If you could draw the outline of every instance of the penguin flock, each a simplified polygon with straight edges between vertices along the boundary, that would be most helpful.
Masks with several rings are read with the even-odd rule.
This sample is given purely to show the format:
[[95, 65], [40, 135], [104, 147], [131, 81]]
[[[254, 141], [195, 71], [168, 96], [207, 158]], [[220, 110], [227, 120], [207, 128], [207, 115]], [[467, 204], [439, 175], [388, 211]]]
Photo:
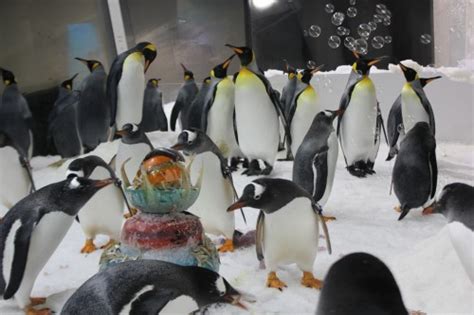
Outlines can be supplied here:
[[[255, 52], [250, 47], [225, 44], [234, 53], [212, 69], [199, 88], [192, 71], [182, 64], [184, 82], [180, 89], [168, 123], [163, 107], [163, 94], [155, 77], [146, 81], [145, 74], [157, 55], [157, 47], [149, 42], [143, 42], [114, 58], [108, 75], [100, 61], [77, 58], [90, 72], [77, 91], [72, 88], [75, 75], [60, 84], [58, 96], [48, 119], [48, 141], [67, 162], [64, 180], [36, 189], [31, 169], [33, 117], [11, 70], [0, 68], [5, 89], [0, 100], [0, 167], [2, 171], [0, 202], [8, 211], [0, 221], [0, 293], [4, 299], [14, 298], [18, 306], [28, 314], [50, 314], [50, 310], [42, 307], [46, 299], [30, 297], [39, 273], [57, 248], [76, 218], [84, 233], [86, 240], [81, 252], [86, 254], [97, 250], [94, 240], [100, 234], [110, 237], [106, 247], [119, 242], [122, 225], [127, 216], [134, 216], [123, 191], [122, 182], [134, 177], [142, 161], [155, 148], [146, 133], [156, 131], [175, 133], [176, 142], [169, 149], [184, 152], [194, 171], [202, 174], [201, 193], [189, 211], [199, 217], [206, 233], [225, 238], [219, 253], [230, 255], [236, 250], [236, 240], [241, 234], [236, 228], [234, 210], [240, 210], [245, 222], [244, 208], [256, 208], [259, 212], [255, 228], [256, 259], [267, 272], [266, 286], [283, 291], [288, 285], [277, 275], [281, 265], [296, 264], [301, 273], [301, 286], [322, 290], [315, 314], [408, 314], [396, 281], [387, 266], [379, 259], [367, 253], [355, 253], [344, 256], [332, 265], [324, 280], [314, 277], [313, 267], [322, 233], [329, 255], [333, 250], [326, 221], [336, 218], [323, 216], [323, 210], [331, 194], [340, 146], [348, 172], [355, 177], [364, 178], [375, 173], [375, 161], [383, 138], [389, 147], [388, 161], [395, 158], [391, 186], [399, 202], [400, 221], [413, 209], [422, 208], [422, 214], [441, 213], [448, 219], [453, 244], [470, 280], [474, 282], [474, 262], [468, 248], [474, 238], [474, 187], [461, 183], [447, 184], [436, 199], [438, 171], [436, 156], [435, 121], [433, 110], [423, 88], [438, 77], [420, 78], [416, 71], [400, 63], [406, 82], [391, 109], [385, 126], [373, 82], [370, 78], [370, 68], [384, 58], [366, 59], [357, 55], [337, 110], [326, 110], [310, 80], [323, 66], [298, 71], [286, 62], [287, 82], [280, 95], [258, 66]], [[205, 312], [211, 305], [225, 303], [247, 310], [255, 298], [232, 285], [217, 273], [198, 267], [184, 267], [161, 261], [140, 260], [126, 262], [97, 273], [76, 290], [62, 308], [61, 314], [144, 314]], [[291, 180], [272, 176], [279, 151], [293, 162]], [[93, 152], [102, 142], [119, 141], [116, 155], [109, 161], [105, 161]], [[234, 186], [233, 173], [243, 168], [242, 175], [261, 177], [248, 182], [240, 195]], [[227, 71], [235, 55], [240, 60], [240, 70], [232, 76]]]

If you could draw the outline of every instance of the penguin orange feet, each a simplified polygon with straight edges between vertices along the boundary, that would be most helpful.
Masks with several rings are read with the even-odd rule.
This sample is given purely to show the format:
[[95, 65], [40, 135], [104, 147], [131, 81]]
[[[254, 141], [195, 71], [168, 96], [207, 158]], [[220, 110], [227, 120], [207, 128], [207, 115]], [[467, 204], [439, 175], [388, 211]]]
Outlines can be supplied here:
[[227, 252], [232, 252], [234, 251], [234, 247], [233, 240], [230, 239], [226, 239], [224, 243], [221, 247], [219, 247], [218, 251], [222, 253]]
[[110, 239], [106, 244], [100, 247], [100, 249], [107, 249], [113, 246], [117, 243], [114, 239]]
[[35, 306], [43, 304], [46, 302], [46, 298], [44, 297], [30, 297], [30, 306]]
[[135, 215], [138, 211], [136, 208], [130, 208], [130, 211], [128, 213], [124, 214], [124, 218], [126, 219], [130, 218]]
[[86, 239], [86, 240], [85, 244], [81, 250], [81, 253], [85, 253], [86, 254], [94, 252], [96, 250], [97, 250], [96, 246], [94, 244], [92, 239]]
[[322, 215], [322, 220], [323, 218], [324, 222], [335, 221], [336, 219], [336, 217], [332, 216], [328, 216]]
[[[33, 298], [32, 300], [32, 304], [28, 305], [25, 310], [25, 314], [28, 315], [48, 315], [52, 314], [51, 310], [49, 308], [35, 309], [34, 306], [39, 304], [34, 304], [33, 303]], [[41, 304], [45, 303], [44, 302], [42, 303], [38, 303]], [[45, 298], [44, 301], [46, 300]]]
[[432, 205], [428, 207], [423, 209], [422, 214], [423, 215], [428, 215], [433, 214], [434, 209], [433, 205]]
[[306, 287], [310, 288], [321, 289], [323, 284], [323, 282], [322, 281], [315, 278], [311, 272], [303, 272], [303, 276], [301, 280], [301, 284]]
[[396, 212], [401, 213], [402, 212], [401, 207], [399, 204], [398, 206], [394, 207], [394, 209]]
[[275, 272], [273, 272], [273, 271], [268, 274], [267, 283], [267, 287], [274, 288], [275, 288], [281, 291], [288, 286], [278, 278]]

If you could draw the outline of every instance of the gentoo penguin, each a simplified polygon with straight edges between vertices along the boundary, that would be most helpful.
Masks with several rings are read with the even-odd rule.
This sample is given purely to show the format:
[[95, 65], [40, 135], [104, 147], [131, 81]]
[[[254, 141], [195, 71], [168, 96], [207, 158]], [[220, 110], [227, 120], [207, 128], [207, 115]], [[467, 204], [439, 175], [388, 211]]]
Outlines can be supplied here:
[[200, 193], [195, 203], [191, 206], [190, 211], [199, 217], [203, 225], [205, 232], [219, 236], [222, 235], [226, 238], [225, 243], [219, 249], [220, 252], [234, 251], [233, 237], [235, 229], [235, 223], [234, 214], [226, 212], [227, 207], [237, 199], [237, 194], [234, 187], [231, 172], [222, 153], [214, 142], [203, 132], [194, 128], [193, 130], [185, 130], [179, 135], [177, 144], [171, 147], [175, 150], [182, 150], [187, 154], [197, 155], [196, 160], [192, 163], [197, 167], [201, 167], [202, 180]]
[[78, 106], [78, 120], [79, 132], [86, 152], [92, 151], [101, 143], [107, 141], [108, 137], [111, 113], [106, 93], [107, 75], [101, 62], [94, 60], [88, 60], [75, 57], [89, 68], [90, 74], [82, 81], [81, 88], [81, 95]]
[[285, 116], [288, 120], [290, 109], [292, 104], [298, 81], [296, 69], [290, 65], [285, 59], [285, 66], [288, 80], [282, 90], [280, 101]]
[[341, 99], [339, 109], [344, 110], [344, 113], [338, 117], [338, 125], [337, 129], [342, 151], [344, 156], [348, 171], [353, 175], [359, 177], [364, 177], [368, 174], [374, 174], [373, 170], [375, 159], [377, 155], [380, 142], [380, 134], [383, 123], [377, 98], [375, 87], [372, 81], [369, 77], [370, 67], [381, 61], [382, 58], [370, 59], [366, 59], [360, 58], [356, 55], [357, 60], [353, 65], [345, 90]]
[[295, 96], [291, 105], [287, 120], [290, 127], [292, 141], [291, 146], [291, 151], [294, 155], [297, 151], [312, 123], [317, 113], [321, 112], [321, 108], [318, 95], [310, 82], [314, 73], [318, 72], [323, 67], [321, 66], [314, 69], [305, 69], [302, 74], [301, 78], [299, 80], [303, 83], [304, 88], [298, 90], [297, 94]]
[[142, 120], [144, 89], [145, 91], [145, 73], [155, 58], [157, 53], [156, 46], [148, 42], [141, 42], [134, 47], [116, 57], [112, 64], [107, 80], [107, 96], [109, 104], [111, 107], [111, 126], [115, 126], [115, 128], [119, 128], [128, 123], [139, 124]]
[[[288, 127], [282, 112], [278, 93], [272, 88], [270, 83], [263, 73], [258, 67], [255, 54], [251, 48], [247, 47], [238, 47], [227, 44], [225, 45], [231, 48], [239, 57], [241, 64], [240, 71], [234, 76], [235, 88], [235, 116], [239, 145], [243, 153], [250, 161], [249, 168], [243, 173], [250, 176], [262, 174], [267, 175], [271, 173], [277, 155], [279, 143], [279, 116], [283, 123], [288, 134]], [[261, 171], [258, 160], [263, 160], [265, 166], [265, 170]], [[287, 139], [289, 143], [292, 139]]]
[[138, 260], [134, 261], [127, 261], [113, 266], [94, 275], [81, 286], [77, 290], [64, 305], [61, 314], [65, 315], [94, 314], [112, 315], [119, 314], [197, 314], [205, 311], [206, 307], [216, 303], [231, 304], [246, 309], [242, 301], [253, 302], [250, 296], [237, 290], [230, 285], [228, 281], [215, 272], [204, 268], [192, 266], [182, 266], [167, 262], [154, 260]]
[[[127, 177], [133, 179], [139, 169], [141, 163], [146, 155], [154, 149], [149, 139], [140, 127], [134, 124], [125, 124], [122, 129], [116, 132], [117, 136], [121, 137], [115, 161], [115, 169], [119, 170], [126, 161], [130, 159], [125, 165], [125, 170]], [[120, 172], [120, 177], [123, 182], [123, 179]]]
[[334, 119], [338, 116], [342, 114], [341, 111], [332, 111], [326, 110], [317, 114], [313, 121], [296, 154], [293, 166], [293, 181], [311, 194], [315, 202], [324, 207], [330, 195], [333, 183], [338, 154], [338, 145], [336, 132], [333, 126]]
[[449, 230], [452, 243], [472, 283], [474, 284], [474, 255], [473, 251], [474, 237], [474, 187], [463, 183], [452, 183], [444, 187], [433, 206], [424, 210], [422, 214], [439, 213], [444, 215], [448, 221]]
[[196, 96], [191, 104], [189, 111], [188, 120], [188, 128], [193, 128], [202, 130], [201, 126], [202, 120], [202, 115], [204, 108], [206, 99], [210, 96], [208, 96], [211, 91], [211, 77], [206, 77], [203, 81], [201, 86]]
[[158, 85], [158, 84], [161, 79], [150, 79], [147, 84], [145, 91], [143, 103], [143, 111], [142, 120], [140, 125], [144, 132], [149, 132], [157, 130], [164, 131], [168, 131], [168, 121], [163, 109], [162, 97], [162, 93]]
[[316, 315], [344, 315], [348, 314], [361, 315], [374, 315], [387, 314], [397, 315], [408, 314], [401, 295], [400, 290], [392, 274], [388, 268], [381, 260], [367, 253], [352, 253], [341, 258], [331, 266], [324, 280], [324, 286], [321, 292], [316, 312]]
[[172, 131], [176, 131], [176, 122], [179, 117], [180, 126], [182, 130], [186, 129], [188, 126], [189, 111], [192, 103], [196, 96], [198, 92], [198, 88], [195, 82], [193, 72], [188, 69], [181, 63], [184, 73], [184, 83], [180, 89], [172, 111], [170, 121], [170, 127]]
[[285, 179], [267, 178], [260, 178], [245, 187], [240, 199], [229, 207], [228, 212], [243, 207], [250, 207], [260, 209], [260, 213], [257, 220], [256, 237], [256, 245], [257, 257], [259, 261], [265, 260], [265, 264], [269, 271], [267, 282], [267, 286], [281, 290], [287, 285], [276, 276], [276, 271], [279, 264], [295, 263], [303, 271], [302, 286], [321, 289], [323, 282], [313, 277], [312, 271], [318, 248], [319, 233], [318, 220], [322, 224], [326, 239], [329, 253], [331, 253], [331, 247], [326, 225], [321, 218], [321, 208], [312, 199], [311, 195], [299, 186], [291, 181]]
[[120, 186], [120, 182], [112, 168], [98, 156], [92, 155], [76, 159], [69, 164], [67, 172], [67, 177], [82, 177], [95, 180], [100, 180], [110, 178], [115, 179], [115, 184], [105, 188], [92, 197], [83, 207], [81, 211], [78, 215], [79, 222], [86, 237], [85, 244], [81, 250], [81, 253], [91, 253], [97, 249], [93, 242], [96, 236], [100, 234], [109, 236], [109, 243], [102, 247], [104, 248], [120, 240], [120, 235], [122, 223], [124, 218], [123, 216], [124, 200]]
[[77, 114], [77, 107], [80, 97], [80, 91], [73, 91], [73, 81], [77, 74], [75, 74], [72, 78], [62, 82], [59, 88], [58, 96], [53, 108], [50, 113], [48, 119], [48, 143], [54, 146], [59, 155], [63, 158], [70, 158], [81, 154], [82, 150], [82, 144], [78, 129]]
[[390, 151], [386, 160], [391, 160], [397, 154], [399, 145], [405, 134], [413, 127], [416, 122], [423, 121], [429, 123], [432, 128], [434, 136], [435, 128], [434, 115], [431, 106], [423, 89], [424, 86], [434, 80], [441, 78], [440, 76], [429, 78], [419, 78], [416, 71], [401, 64], [399, 64], [405, 76], [407, 82], [405, 83], [399, 96], [392, 106], [388, 118], [387, 125], [389, 140]]
[[19, 201], [2, 219], [0, 226], [0, 277], [0, 292], [6, 300], [14, 297], [19, 307], [31, 314], [35, 314], [34, 304], [42, 304], [45, 299], [30, 299], [30, 295], [37, 276], [54, 252], [73, 222], [75, 217], [84, 204], [101, 188], [113, 182], [113, 178], [100, 181], [74, 177], [66, 180], [48, 185]]
[[425, 122], [419, 122], [407, 133], [400, 145], [400, 149], [395, 162], [392, 175], [393, 188], [400, 203], [400, 208], [397, 208], [401, 213], [399, 220], [403, 219], [408, 213], [410, 209], [421, 207], [426, 208], [431, 205], [434, 196], [436, 191], [437, 181], [437, 177], [436, 142], [429, 125]]

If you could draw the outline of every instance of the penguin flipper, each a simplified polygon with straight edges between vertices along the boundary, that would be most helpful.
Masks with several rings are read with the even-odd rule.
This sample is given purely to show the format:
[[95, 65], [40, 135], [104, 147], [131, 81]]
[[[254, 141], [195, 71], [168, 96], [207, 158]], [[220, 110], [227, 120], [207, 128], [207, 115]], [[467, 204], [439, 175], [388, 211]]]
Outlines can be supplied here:
[[[115, 123], [116, 115], [117, 111], [118, 91], [117, 92], [119, 82], [121, 78], [122, 74], [122, 70], [123, 63], [126, 57], [127, 56], [118, 56], [113, 62], [110, 69], [109, 74], [107, 77], [106, 88], [106, 92], [111, 112], [111, 119], [110, 126], [112, 127]], [[120, 128], [123, 126], [117, 126]]]
[[175, 291], [168, 289], [163, 289], [155, 287], [153, 290], [147, 291], [137, 296], [132, 304], [131, 303], [130, 315], [147, 314], [159, 314], [162, 309], [167, 305], [167, 303], [179, 296]]
[[380, 109], [379, 102], [377, 102], [377, 124], [379, 128], [381, 128], [384, 135], [385, 142], [388, 144], [389, 143], [386, 130], [385, 127], [383, 117]]
[[182, 110], [184, 106], [184, 100], [178, 94], [178, 97], [173, 107], [170, 120], [170, 127], [172, 131], [175, 131], [176, 126], [176, 122], [178, 118], [179, 114]]
[[437, 179], [438, 175], [437, 162], [435, 149], [433, 149], [429, 154], [429, 161], [431, 173], [431, 191], [430, 196], [432, 199], [435, 195], [437, 186]]
[[256, 230], [256, 250], [257, 258], [259, 261], [263, 261], [264, 257], [263, 251], [263, 247], [264, 227], [264, 215], [263, 211], [260, 210], [259, 215], [257, 219]]
[[316, 155], [313, 160], [313, 164], [317, 174], [313, 174], [313, 176], [316, 176], [313, 194], [313, 199], [317, 202], [322, 198], [326, 189], [326, 185], [328, 173], [327, 160], [327, 153], [328, 147], [326, 147], [326, 150]]
[[218, 85], [216, 84], [213, 89], [212, 95], [210, 99], [206, 102], [205, 101], [204, 107], [202, 112], [200, 129], [204, 132], [206, 133], [207, 131], [208, 115], [210, 110], [212, 106], [213, 105], [217, 90]]
[[388, 142], [391, 149], [395, 147], [397, 143], [399, 136], [399, 126], [403, 123], [402, 119], [401, 106], [401, 95], [395, 101], [390, 110], [387, 122]]
[[[322, 208], [320, 205], [313, 201], [312, 204], [313, 211], [315, 212], [316, 216], [316, 224], [318, 224], [318, 220], [320, 222], [323, 229], [324, 235], [326, 240], [326, 244], [328, 251], [329, 254], [332, 254], [332, 247], [331, 243], [328, 229], [325, 221], [322, 214]], [[317, 236], [319, 239], [319, 234]]]

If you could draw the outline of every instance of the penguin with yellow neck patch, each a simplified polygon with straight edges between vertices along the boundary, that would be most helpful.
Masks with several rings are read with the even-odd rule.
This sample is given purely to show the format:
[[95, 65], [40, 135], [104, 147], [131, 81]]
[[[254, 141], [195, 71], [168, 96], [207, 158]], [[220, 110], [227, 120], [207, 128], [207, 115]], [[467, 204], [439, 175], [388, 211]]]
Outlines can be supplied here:
[[368, 174], [375, 174], [373, 169], [380, 142], [380, 134], [383, 127], [383, 122], [382, 117], [377, 99], [375, 87], [369, 76], [371, 66], [376, 64], [381, 61], [383, 57], [372, 59], [366, 59], [360, 58], [355, 54], [357, 59], [352, 68], [346, 88], [341, 99], [339, 109], [343, 111], [342, 115], [338, 117], [338, 127], [337, 131], [343, 153], [349, 173], [354, 176], [359, 177], [364, 177]]

